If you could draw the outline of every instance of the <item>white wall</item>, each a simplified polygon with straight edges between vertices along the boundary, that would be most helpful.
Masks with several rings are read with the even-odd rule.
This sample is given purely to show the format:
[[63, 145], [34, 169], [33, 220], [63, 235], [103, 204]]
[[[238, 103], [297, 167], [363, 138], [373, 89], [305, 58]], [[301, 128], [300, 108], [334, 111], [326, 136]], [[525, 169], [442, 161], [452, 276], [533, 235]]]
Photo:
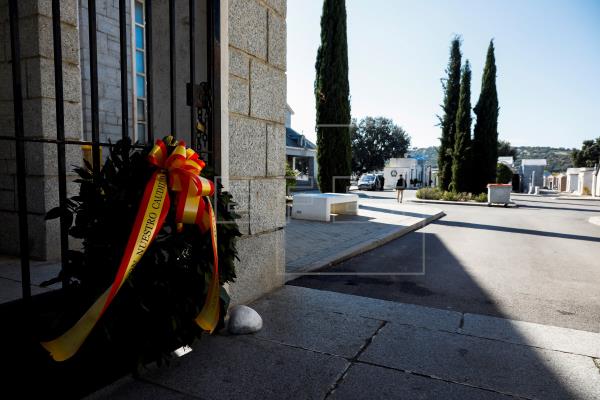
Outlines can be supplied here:
[[577, 194], [584, 195], [584, 189], [587, 188], [591, 194], [592, 189], [593, 179], [593, 169], [589, 168], [581, 168], [578, 177], [578, 183]]
[[[405, 180], [410, 180], [410, 168], [402, 167], [384, 167], [384, 188], [395, 188], [397, 180], [399, 179], [400, 175], [404, 175], [403, 176]], [[396, 171], [396, 176], [392, 176], [392, 171]], [[408, 182], [407, 185], [408, 187]]]

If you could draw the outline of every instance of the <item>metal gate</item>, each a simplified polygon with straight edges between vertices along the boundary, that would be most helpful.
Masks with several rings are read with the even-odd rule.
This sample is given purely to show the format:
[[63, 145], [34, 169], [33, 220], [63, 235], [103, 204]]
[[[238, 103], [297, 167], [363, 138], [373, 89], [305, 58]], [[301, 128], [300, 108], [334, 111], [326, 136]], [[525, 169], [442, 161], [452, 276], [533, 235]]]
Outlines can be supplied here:
[[[100, 140], [99, 123], [99, 111], [96, 0], [88, 0], [89, 52], [91, 90], [91, 141], [65, 139], [65, 124], [60, 0], [52, 0], [52, 22], [56, 115], [56, 139], [26, 137], [24, 133], [21, 64], [21, 46], [19, 32], [19, 6], [26, 2], [16, 0], [8, 0], [9, 10], [10, 39], [15, 132], [14, 136], [0, 135], [0, 142], [11, 142], [15, 145], [19, 243], [22, 283], [22, 298], [26, 303], [31, 297], [30, 257], [28, 216], [26, 193], [25, 145], [28, 141], [56, 145], [59, 201], [61, 207], [65, 207], [67, 199], [66, 146], [72, 145], [76, 146], [89, 145], [92, 149], [94, 176], [98, 176], [101, 155], [100, 148], [114, 145]], [[199, 21], [205, 25], [207, 42], [207, 81], [197, 84], [195, 50], [198, 33], [196, 17], [196, 0], [189, 0], [189, 36], [185, 39], [189, 40], [190, 70], [186, 102], [177, 101], [174, 88], [177, 80], [175, 45], [177, 39], [175, 27], [175, 0], [169, 0], [169, 66], [171, 130], [175, 133], [177, 104], [190, 105], [190, 119], [191, 145], [214, 170], [217, 176], [220, 172], [220, 23], [220, 11], [219, 0], [206, 0], [206, 21]], [[126, 0], [119, 0], [119, 27], [121, 86], [122, 138], [130, 137], [128, 107], [128, 76]], [[153, 101], [155, 96], [152, 83], [155, 77], [152, 68], [153, 49], [152, 44], [152, 0], [145, 0], [146, 79], [147, 123], [146, 136], [147, 143], [154, 143], [155, 135], [153, 127], [154, 116]], [[63, 215], [60, 220], [60, 250], [62, 266], [66, 266], [69, 247], [67, 218]]]

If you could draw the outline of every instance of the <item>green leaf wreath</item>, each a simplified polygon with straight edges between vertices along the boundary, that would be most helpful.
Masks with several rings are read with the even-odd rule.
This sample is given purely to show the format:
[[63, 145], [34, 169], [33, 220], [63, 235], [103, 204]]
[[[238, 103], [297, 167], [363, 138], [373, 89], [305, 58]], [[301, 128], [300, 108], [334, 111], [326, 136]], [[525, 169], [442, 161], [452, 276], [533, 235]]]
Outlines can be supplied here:
[[[166, 221], [152, 244], [96, 327], [108, 345], [127, 350], [130, 359], [143, 364], [154, 361], [160, 363], [168, 358], [174, 349], [190, 344], [203, 333], [194, 321], [204, 303], [211, 275], [213, 258], [210, 233], [202, 234], [196, 225], [186, 225], [182, 233], [177, 233], [175, 219], [175, 202], [172, 202]], [[125, 139], [115, 143], [98, 176], [94, 177], [89, 164], [75, 169], [79, 177], [74, 181], [80, 184], [79, 194], [69, 199], [65, 208], [56, 208], [48, 212], [47, 219], [65, 216], [70, 226], [71, 247], [80, 249], [69, 251], [67, 264], [57, 277], [44, 283], [48, 285], [60, 281], [68, 282], [63, 289], [71, 299], [70, 305], [54, 323], [53, 329], [57, 333], [70, 326], [113, 281], [126, 245], [147, 182], [155, 168], [148, 163], [147, 158], [150, 147], [140, 150], [133, 147], [130, 140]], [[218, 328], [222, 326], [229, 299], [222, 285], [235, 279], [236, 237], [241, 236], [235, 219], [239, 217], [235, 212], [233, 198], [218, 185], [215, 208], [217, 227], [219, 270], [221, 289], [221, 318]]]

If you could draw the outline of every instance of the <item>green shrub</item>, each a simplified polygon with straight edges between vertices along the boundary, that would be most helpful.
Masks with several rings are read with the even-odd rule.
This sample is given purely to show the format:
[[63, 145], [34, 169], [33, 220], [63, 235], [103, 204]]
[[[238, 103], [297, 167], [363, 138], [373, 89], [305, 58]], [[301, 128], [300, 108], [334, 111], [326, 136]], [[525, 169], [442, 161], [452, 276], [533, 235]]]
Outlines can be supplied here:
[[487, 202], [487, 193], [480, 193], [480, 194], [473, 197], [473, 200], [477, 202]]
[[496, 183], [506, 184], [512, 182], [513, 172], [508, 166], [502, 163], [497, 163], [496, 174]]
[[435, 200], [454, 201], [467, 202], [471, 201], [482, 202], [487, 202], [487, 193], [482, 193], [478, 195], [475, 195], [471, 193], [463, 192], [459, 193], [448, 191], [442, 191], [437, 188], [423, 188], [418, 190], [417, 189], [416, 197], [419, 199]]
[[440, 200], [442, 197], [442, 193], [440, 189], [436, 188], [422, 188], [416, 191], [416, 197], [419, 199], [436, 200]]
[[442, 196], [442, 199], [446, 201], [459, 201], [460, 199], [460, 194], [458, 193], [453, 192], [449, 191], [445, 191]]

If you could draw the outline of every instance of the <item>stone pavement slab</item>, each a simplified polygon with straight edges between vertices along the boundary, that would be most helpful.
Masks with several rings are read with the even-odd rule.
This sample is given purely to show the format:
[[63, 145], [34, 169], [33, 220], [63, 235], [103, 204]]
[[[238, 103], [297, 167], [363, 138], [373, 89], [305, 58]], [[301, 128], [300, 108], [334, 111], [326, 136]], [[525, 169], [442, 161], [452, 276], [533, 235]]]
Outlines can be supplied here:
[[255, 305], [255, 309], [262, 315], [269, 315], [268, 319], [264, 320], [263, 329], [257, 333], [255, 337], [326, 353], [350, 358], [354, 356], [374, 334], [381, 325], [383, 321], [354, 315], [350, 315], [337, 311], [311, 307], [296, 307], [287, 303], [268, 302], [262, 301]]
[[600, 358], [600, 333], [591, 332], [527, 322], [474, 314], [465, 314], [463, 325], [459, 332], [479, 337], [498, 340], [517, 344], [521, 344], [548, 349]]
[[600, 376], [592, 358], [577, 355], [450, 333], [394, 324], [390, 323], [381, 330], [358, 360], [455, 382], [467, 384], [503, 393], [529, 398], [552, 399], [600, 399]]
[[347, 366], [348, 361], [342, 358], [300, 349], [250, 337], [232, 336], [218, 336], [207, 338], [197, 344], [192, 352], [178, 360], [169, 368], [161, 368], [144, 375], [144, 380], [166, 387], [174, 389], [182, 393], [206, 399], [300, 399], [322, 399]]
[[387, 368], [364, 364], [355, 364], [349, 368], [348, 372], [344, 379], [332, 393], [331, 399], [349, 400], [378, 399], [407, 399], [416, 400], [433, 399], [456, 400], [509, 400], [515, 398], [495, 392], [453, 383], [437, 379], [433, 379]]

